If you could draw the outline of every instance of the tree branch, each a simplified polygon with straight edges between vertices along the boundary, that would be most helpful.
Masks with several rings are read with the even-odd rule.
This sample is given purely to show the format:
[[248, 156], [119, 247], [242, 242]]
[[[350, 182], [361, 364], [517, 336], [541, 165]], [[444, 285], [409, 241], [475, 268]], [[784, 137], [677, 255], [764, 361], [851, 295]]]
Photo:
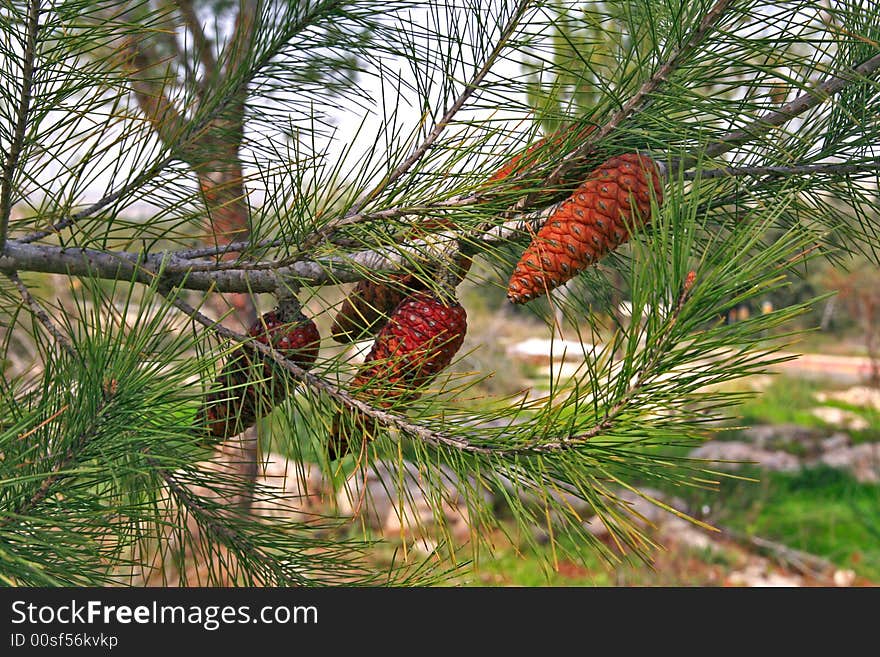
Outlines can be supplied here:
[[832, 174], [848, 174], [872, 172], [880, 169], [880, 158], [873, 158], [867, 160], [855, 162], [825, 163], [802, 165], [755, 167], [726, 167], [699, 171], [693, 170], [685, 172], [681, 176], [683, 180], [705, 179], [731, 177], [780, 177], [806, 175], [827, 173]]
[[199, 86], [202, 96], [206, 95], [208, 81], [217, 79], [217, 63], [213, 54], [213, 45], [206, 35], [202, 25], [190, 0], [174, 0], [188, 30], [192, 34], [197, 56], [204, 70]]
[[[614, 420], [652, 376], [651, 372], [663, 352], [659, 347], [621, 398], [606, 412], [605, 417], [588, 431], [551, 441], [541, 440], [511, 448], [499, 448], [475, 444], [465, 438], [434, 430], [414, 423], [402, 416], [379, 409], [357, 399], [344, 390], [324, 379], [300, 367], [288, 359], [279, 351], [247, 336], [230, 330], [175, 296], [167, 295], [169, 301], [194, 320], [220, 336], [241, 343], [247, 343], [263, 355], [269, 357], [298, 381], [315, 391], [323, 393], [351, 410], [357, 410], [385, 426], [390, 426], [407, 435], [434, 447], [451, 448], [461, 452], [486, 456], [509, 457], [545, 454], [571, 450], [588, 442], [613, 426]], [[689, 295], [692, 281], [689, 277], [680, 295], [677, 304], [667, 321], [664, 334], [658, 339], [662, 342], [670, 332], [682, 310]]]
[[[460, 239], [454, 230], [433, 235], [430, 239], [419, 239], [385, 249], [367, 250], [319, 260], [284, 260], [264, 262], [219, 262], [189, 256], [246, 248], [247, 242], [232, 243], [225, 247], [210, 247], [179, 252], [166, 252], [151, 254], [140, 252], [112, 251], [33, 244], [25, 240], [10, 240], [0, 258], [0, 272], [9, 274], [19, 271], [40, 272], [118, 280], [130, 280], [150, 286], [160, 275], [164, 285], [192, 290], [255, 293], [276, 291], [288, 281], [311, 286], [332, 285], [363, 280], [372, 272], [396, 273], [403, 270], [415, 260], [432, 261]], [[487, 245], [508, 240], [512, 237], [536, 229], [556, 207], [552, 206], [539, 213], [523, 214], [517, 219], [492, 227], [483, 234], [480, 244]], [[464, 251], [479, 252], [475, 245], [465, 242]], [[277, 242], [272, 240], [263, 243], [268, 246]]]
[[48, 314], [36, 298], [32, 295], [27, 287], [21, 280], [16, 271], [6, 272], [6, 275], [18, 290], [23, 300], [31, 310], [34, 315], [38, 319], [61, 346], [71, 356], [75, 355], [74, 350], [69, 340], [60, 330], [51, 319]]
[[[160, 76], [156, 75], [163, 63], [158, 54], [143, 39], [128, 35], [124, 37], [122, 48], [127, 55], [125, 66], [129, 78], [132, 82], [132, 88], [139, 106], [162, 143], [168, 145], [178, 143], [185, 131], [186, 123], [175, 105], [166, 93], [166, 84], [170, 77], [170, 65], [166, 61], [164, 74]], [[181, 149], [179, 155], [185, 157], [185, 149]]]
[[0, 251], [1, 253], [6, 243], [11, 212], [13, 179], [18, 165], [26, 134], [35, 73], [35, 64], [37, 53], [37, 40], [40, 27], [39, 22], [40, 0], [30, 0], [28, 7], [27, 29], [22, 62], [22, 73], [19, 103], [16, 112], [16, 122], [9, 149], [4, 162], [0, 184]]
[[259, 20], [262, 15], [263, 0], [239, 0], [239, 10], [236, 16], [233, 35], [228, 42], [221, 56], [224, 60], [223, 65], [224, 73], [228, 74], [239, 67], [247, 54], [252, 51], [252, 46]]
[[145, 255], [141, 253], [108, 251], [27, 244], [11, 240], [0, 258], [0, 272], [28, 271], [92, 277], [116, 280], [129, 280], [148, 285], [155, 282], [156, 276], [153, 272], [162, 269], [161, 279], [166, 284], [187, 289], [229, 292], [271, 292], [277, 289], [280, 281], [292, 279], [308, 285], [322, 285], [356, 281], [365, 277], [356, 270], [397, 271], [405, 261], [401, 255], [393, 252], [366, 251], [344, 258], [328, 259], [324, 261], [299, 261], [270, 269], [222, 269], [212, 261], [180, 261], [169, 255]]
[[[677, 48], [667, 60], [609, 120], [588, 136], [583, 144], [563, 157], [560, 162], [542, 182], [541, 188], [554, 187], [593, 147], [611, 134], [628, 118], [642, 109], [649, 99], [649, 95], [666, 82], [685, 57], [698, 46], [730, 7], [734, 0], [718, 0], [706, 14], [698, 27], [682, 45]], [[513, 210], [521, 210], [527, 207], [534, 201], [535, 193], [524, 195], [514, 206]], [[526, 171], [519, 175], [524, 176]]]
[[220, 336], [239, 343], [245, 343], [271, 359], [297, 380], [311, 389], [325, 394], [352, 410], [357, 410], [377, 420], [385, 426], [393, 426], [404, 433], [418, 438], [428, 444], [438, 447], [452, 447], [461, 451], [483, 454], [497, 454], [497, 450], [472, 444], [465, 439], [434, 431], [410, 422], [406, 418], [374, 407], [359, 400], [332, 383], [307, 371], [286, 358], [280, 351], [244, 335], [231, 330], [207, 316], [175, 296], [167, 295], [169, 302], [197, 322]]

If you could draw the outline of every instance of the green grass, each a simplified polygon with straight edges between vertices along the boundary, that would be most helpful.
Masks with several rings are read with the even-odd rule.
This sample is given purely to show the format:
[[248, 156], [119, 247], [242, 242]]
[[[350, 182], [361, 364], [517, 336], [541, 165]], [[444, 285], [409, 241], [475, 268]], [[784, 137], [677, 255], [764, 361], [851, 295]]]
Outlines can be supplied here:
[[497, 547], [494, 553], [478, 561], [474, 570], [469, 575], [468, 584], [474, 586], [522, 586], [529, 587], [552, 586], [607, 586], [611, 584], [611, 575], [596, 555], [580, 550], [579, 558], [577, 562], [563, 558], [554, 560], [553, 549], [548, 544], [535, 547], [506, 545]]
[[[833, 391], [834, 388], [818, 380], [781, 376], [774, 379], [769, 386], [736, 408], [734, 412], [738, 419], [734, 423], [737, 427], [764, 424], [795, 424], [831, 434], [836, 431], [843, 430], [849, 434], [854, 444], [865, 442], [880, 442], [880, 411], [874, 408], [858, 406], [831, 399], [821, 402], [816, 399], [817, 393]], [[856, 430], [846, 429], [827, 423], [811, 412], [819, 406], [833, 407], [854, 413], [865, 419], [869, 425], [866, 429]], [[721, 439], [738, 439], [742, 436], [738, 428], [720, 432], [717, 437]], [[797, 453], [797, 445], [791, 445], [788, 450]]]
[[880, 485], [858, 483], [849, 473], [824, 466], [803, 469], [797, 474], [752, 471], [747, 474], [759, 479], [758, 483], [726, 478], [717, 493], [694, 490], [685, 496], [680, 488], [676, 493], [686, 498], [695, 507], [706, 505], [712, 509], [709, 522], [781, 543], [789, 547], [819, 556], [874, 581], [880, 581]]
[[826, 425], [809, 411], [820, 405], [816, 400], [815, 394], [828, 388], [815, 380], [787, 377], [774, 378], [773, 383], [737, 408], [736, 413], [743, 425], [766, 424], [797, 424], [805, 426], [822, 428]]

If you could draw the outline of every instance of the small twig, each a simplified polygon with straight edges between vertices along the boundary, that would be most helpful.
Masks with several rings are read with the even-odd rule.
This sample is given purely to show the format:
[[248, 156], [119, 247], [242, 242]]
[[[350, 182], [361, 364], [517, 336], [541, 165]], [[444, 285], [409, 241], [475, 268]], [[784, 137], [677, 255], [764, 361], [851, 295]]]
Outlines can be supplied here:
[[482, 81], [489, 72], [503, 49], [519, 24], [532, 0], [521, 0], [519, 4], [514, 10], [510, 19], [503, 29], [495, 45], [486, 58], [482, 66], [478, 69], [467, 83], [464, 89], [435, 125], [424, 141], [396, 168], [385, 177], [374, 189], [353, 205], [349, 214], [358, 214], [368, 202], [403, 176], [415, 164], [424, 156], [468, 100], [478, 88]]
[[413, 423], [402, 417], [373, 407], [357, 399], [330, 382], [307, 371], [289, 360], [279, 351], [247, 336], [236, 332], [211, 319], [179, 298], [168, 293], [169, 302], [197, 322], [222, 337], [241, 343], [246, 343], [265, 356], [270, 358], [296, 379], [312, 389], [326, 394], [350, 409], [357, 410], [387, 426], [393, 426], [402, 432], [417, 438], [430, 445], [450, 447], [463, 451], [488, 455], [500, 453], [497, 450], [472, 444], [465, 439], [434, 431]]
[[18, 165], [26, 134], [33, 88], [39, 27], [40, 0], [29, 0], [27, 30], [22, 63], [22, 80], [18, 106], [16, 112], [16, 122], [9, 149], [3, 167], [0, 182], [0, 254], [3, 250], [7, 239], [12, 205], [12, 191], [14, 174]]
[[60, 330], [51, 319], [48, 314], [36, 298], [34, 297], [15, 271], [5, 274], [16, 287], [23, 300], [31, 310], [34, 315], [43, 325], [67, 353], [72, 356], [76, 354], [69, 340]]

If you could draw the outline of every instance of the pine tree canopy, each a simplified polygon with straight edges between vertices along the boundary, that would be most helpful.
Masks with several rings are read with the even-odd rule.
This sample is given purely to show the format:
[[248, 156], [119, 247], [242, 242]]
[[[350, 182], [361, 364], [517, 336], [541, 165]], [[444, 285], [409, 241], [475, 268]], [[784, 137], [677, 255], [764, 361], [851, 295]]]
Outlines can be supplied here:
[[[707, 440], [747, 394], [728, 384], [768, 370], [784, 358], [814, 300], [798, 301], [735, 323], [723, 321], [731, 309], [791, 286], [818, 260], [880, 262], [880, 4], [872, 0], [463, 0], [457, 3], [428, 0], [7, 0], [0, 8], [0, 365], [0, 579], [8, 585], [413, 585], [441, 583], [486, 558], [499, 531], [535, 543], [541, 526], [560, 559], [598, 553], [609, 562], [651, 559], [657, 548], [625, 497], [632, 493], [679, 514], [644, 490], [652, 482], [712, 488], [723, 475], [681, 449]], [[308, 507], [312, 471], [368, 508], [367, 478], [382, 470], [381, 485], [409, 509], [404, 477], [415, 477], [431, 512], [408, 522], [431, 524], [439, 540], [428, 556], [406, 548], [396, 551], [330, 504]], [[510, 388], [503, 351], [480, 326], [482, 313], [533, 321], [575, 367], [551, 366], [549, 389]], [[284, 495], [256, 475], [269, 453], [284, 456], [289, 484]], [[607, 526], [610, 540], [598, 540], [585, 521], [584, 506]], [[451, 530], [449, 507], [466, 509], [467, 537]]]

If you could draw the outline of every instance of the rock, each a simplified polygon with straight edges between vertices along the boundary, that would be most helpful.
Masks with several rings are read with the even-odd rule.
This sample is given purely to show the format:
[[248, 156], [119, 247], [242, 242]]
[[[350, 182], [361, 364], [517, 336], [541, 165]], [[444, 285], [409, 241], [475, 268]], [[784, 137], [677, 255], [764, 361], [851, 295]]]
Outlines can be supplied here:
[[727, 577], [725, 583], [730, 586], [763, 587], [801, 587], [805, 581], [800, 576], [786, 575], [770, 570], [765, 560], [757, 560], [748, 564], [744, 569], [730, 573]]
[[827, 424], [855, 431], [859, 431], [867, 429], [870, 425], [865, 418], [852, 411], [829, 406], [823, 406], [812, 409], [811, 413]]
[[742, 430], [741, 434], [744, 440], [752, 443], [756, 446], [762, 448], [778, 449], [794, 444], [808, 444], [820, 439], [821, 433], [810, 427], [788, 423], [778, 424], [755, 425]]
[[836, 449], [823, 454], [820, 458], [820, 462], [831, 467], [845, 469], [851, 472], [858, 482], [865, 483], [880, 483], [880, 443], [863, 443], [858, 445]]
[[594, 345], [577, 341], [558, 339], [548, 339], [533, 337], [512, 345], [507, 350], [507, 355], [512, 358], [536, 364], [544, 364], [554, 361], [572, 361], [582, 364], [585, 355], [597, 349]]
[[880, 389], [863, 386], [855, 386], [846, 390], [830, 392], [821, 392], [816, 394], [815, 397], [819, 402], [824, 403], [830, 400], [838, 401], [855, 406], [873, 408], [880, 411]]
[[[452, 470], [444, 466], [422, 471], [413, 463], [404, 461], [401, 469], [395, 464], [379, 463], [365, 470], [357, 470], [336, 495], [337, 508], [340, 514], [359, 518], [370, 527], [381, 531], [388, 536], [423, 536], [427, 529], [445, 525], [456, 539], [465, 540], [470, 536], [470, 524], [467, 503], [463, 491], [474, 488], [473, 482], [462, 482]], [[482, 503], [492, 501], [482, 490], [478, 495]]]
[[833, 434], [829, 437], [821, 441], [820, 446], [822, 452], [829, 452], [849, 447], [851, 443], [851, 437], [847, 434], [842, 432], [838, 432]]
[[659, 533], [668, 541], [697, 550], [709, 551], [715, 553], [722, 550], [721, 546], [709, 536], [705, 530], [694, 524], [682, 518], [670, 514], [659, 526]]
[[691, 458], [703, 459], [711, 462], [710, 467], [729, 470], [736, 470], [748, 463], [753, 463], [762, 468], [769, 470], [791, 472], [799, 470], [801, 466], [798, 458], [792, 454], [786, 452], [766, 450], [743, 441], [712, 441], [704, 444], [690, 453]]
[[[546, 490], [546, 495], [559, 505], [568, 510], [567, 516], [571, 517], [571, 511], [582, 516], [592, 511], [592, 505], [580, 497], [562, 489], [562, 486], [549, 486]], [[510, 478], [497, 474], [496, 478], [511, 496], [515, 495], [520, 502], [526, 505], [537, 506], [543, 506], [545, 502], [543, 493], [539, 494], [531, 489], [525, 489], [521, 486], [516, 486]]]
[[852, 586], [855, 580], [856, 576], [855, 572], [851, 570], [841, 570], [839, 569], [834, 571], [832, 579], [835, 586], [842, 587], [847, 587]]
[[[629, 511], [628, 519], [641, 527], [652, 526], [658, 529], [660, 533], [666, 532], [674, 534], [685, 526], [696, 529], [693, 524], [629, 490], [623, 490], [617, 495]], [[642, 488], [642, 492], [649, 497], [656, 499], [683, 513], [688, 513], [685, 501], [678, 498], [666, 499], [662, 492], [648, 488]], [[585, 522], [587, 530], [593, 535], [601, 538], [606, 536], [610, 533], [599, 515], [594, 515]]]

